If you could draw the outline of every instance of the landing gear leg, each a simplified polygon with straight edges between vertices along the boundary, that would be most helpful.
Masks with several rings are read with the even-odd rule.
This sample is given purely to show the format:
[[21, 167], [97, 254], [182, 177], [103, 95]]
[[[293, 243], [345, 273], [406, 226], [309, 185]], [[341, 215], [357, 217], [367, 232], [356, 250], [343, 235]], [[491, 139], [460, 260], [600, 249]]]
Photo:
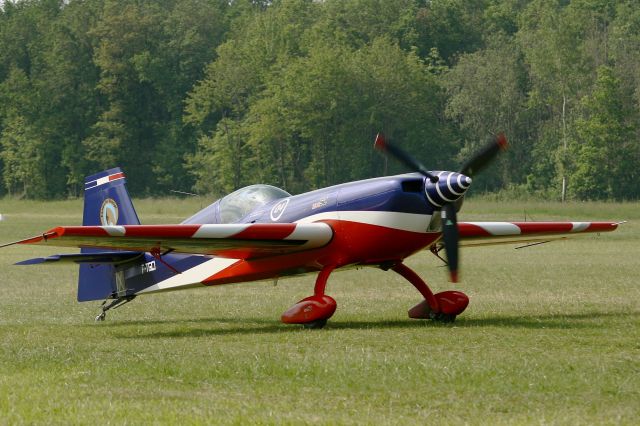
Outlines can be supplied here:
[[314, 295], [301, 300], [284, 313], [282, 314], [281, 319], [283, 323], [292, 324], [302, 324], [304, 328], [313, 329], [318, 329], [322, 328], [326, 325], [327, 321], [335, 312], [337, 305], [335, 300], [324, 293], [329, 276], [336, 266], [330, 265], [323, 268], [317, 277], [314, 289]]
[[434, 295], [428, 286], [415, 272], [405, 265], [401, 263], [397, 263], [391, 269], [406, 279], [421, 293], [425, 300], [412, 308], [408, 312], [410, 318], [423, 319], [431, 319], [436, 321], [449, 323], [455, 321], [456, 316], [463, 312], [466, 308], [469, 302], [468, 298], [464, 293], [457, 291], [447, 291], [438, 293]]
[[440, 311], [440, 307], [438, 301], [426, 283], [411, 269], [402, 263], [398, 263], [391, 268], [391, 269], [409, 281], [421, 294], [425, 300], [410, 310], [408, 315], [412, 318], [416, 318], [433, 319]]
[[134, 295], [129, 296], [119, 297], [113, 300], [108, 304], [107, 303], [108, 299], [102, 302], [101, 307], [102, 312], [98, 316], [94, 317], [96, 322], [104, 321], [106, 318], [106, 312], [111, 309], [114, 309], [123, 305], [131, 301], [137, 296]]

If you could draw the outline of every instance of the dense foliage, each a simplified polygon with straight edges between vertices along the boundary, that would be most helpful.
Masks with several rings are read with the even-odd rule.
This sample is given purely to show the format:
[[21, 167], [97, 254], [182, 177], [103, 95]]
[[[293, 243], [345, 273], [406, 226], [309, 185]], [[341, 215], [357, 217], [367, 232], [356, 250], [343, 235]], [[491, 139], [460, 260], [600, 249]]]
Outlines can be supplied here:
[[39, 199], [79, 195], [84, 175], [118, 165], [125, 169], [133, 195], [161, 195], [174, 188], [218, 195], [249, 183], [268, 182], [294, 192], [403, 170], [372, 152], [373, 135], [382, 130], [432, 169], [453, 169], [493, 132], [506, 131], [513, 148], [476, 183], [476, 187], [560, 198], [564, 186], [568, 197], [579, 199], [640, 199], [640, 10], [636, 0], [252, 0], [24, 0], [3, 2], [0, 19], [0, 193]]

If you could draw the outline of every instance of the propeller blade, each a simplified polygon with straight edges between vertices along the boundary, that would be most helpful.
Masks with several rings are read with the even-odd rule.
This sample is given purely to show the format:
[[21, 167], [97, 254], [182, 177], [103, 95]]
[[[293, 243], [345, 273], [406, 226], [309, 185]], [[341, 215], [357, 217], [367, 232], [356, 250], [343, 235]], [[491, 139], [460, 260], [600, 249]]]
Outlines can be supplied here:
[[460, 173], [471, 177], [483, 169], [493, 160], [500, 150], [506, 150], [508, 146], [508, 142], [504, 134], [500, 133], [487, 145], [466, 162], [461, 169]]
[[451, 282], [456, 283], [458, 282], [459, 244], [459, 233], [457, 225], [457, 218], [455, 204], [449, 203], [444, 205], [441, 211], [443, 239], [447, 258], [448, 269], [449, 269]]
[[416, 171], [429, 178], [432, 183], [438, 182], [438, 177], [432, 174], [418, 161], [400, 148], [385, 141], [384, 134], [378, 132], [374, 144], [374, 148], [382, 152], [386, 155], [390, 155], [411, 169]]

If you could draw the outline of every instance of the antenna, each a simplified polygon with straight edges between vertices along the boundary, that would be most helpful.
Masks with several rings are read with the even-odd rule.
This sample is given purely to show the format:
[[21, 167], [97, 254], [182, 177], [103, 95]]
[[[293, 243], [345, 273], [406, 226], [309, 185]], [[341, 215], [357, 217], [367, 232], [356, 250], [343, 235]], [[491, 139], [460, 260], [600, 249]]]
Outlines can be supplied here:
[[198, 196], [198, 194], [183, 191], [173, 190], [169, 190], [170, 192], [182, 194], [187, 195], [194, 196]]
[[[199, 194], [192, 193], [183, 191], [175, 190], [168, 190], [171, 192], [184, 195], [199, 197]], [[203, 208], [202, 199], [200, 199], [200, 209], [202, 209]]]

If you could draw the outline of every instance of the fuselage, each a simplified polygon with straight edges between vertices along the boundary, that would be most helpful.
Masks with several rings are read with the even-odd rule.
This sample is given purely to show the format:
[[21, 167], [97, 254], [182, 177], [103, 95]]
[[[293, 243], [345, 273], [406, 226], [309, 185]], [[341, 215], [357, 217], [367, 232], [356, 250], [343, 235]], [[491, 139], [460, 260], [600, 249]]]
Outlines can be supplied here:
[[[293, 196], [282, 191], [282, 197], [266, 201], [233, 222], [240, 223], [297, 223], [324, 222], [331, 225], [335, 233], [335, 238], [326, 248], [335, 254], [330, 261], [341, 266], [352, 263], [375, 263], [404, 258], [431, 243], [438, 237], [439, 223], [431, 223], [434, 211], [439, 207], [430, 204], [425, 191], [425, 178], [418, 174], [407, 174], [346, 183]], [[237, 211], [243, 201], [249, 205], [264, 192], [272, 196], [278, 189], [265, 185], [254, 185], [239, 190], [215, 202], [183, 223], [225, 223], [223, 217], [228, 216], [229, 204]]]
[[187, 273], [177, 275], [166, 272], [167, 280], [147, 288], [143, 292], [170, 290], [203, 284], [212, 285], [270, 279], [317, 271], [330, 264], [338, 268], [353, 265], [382, 265], [399, 261], [435, 243], [441, 236], [440, 216], [436, 213], [444, 203], [460, 198], [470, 182], [460, 181], [464, 176], [450, 172], [434, 172], [441, 180], [434, 185], [419, 174], [408, 174], [370, 179], [337, 185], [293, 196], [277, 188], [266, 185], [256, 185], [244, 188], [218, 200], [186, 220], [182, 224], [257, 223], [299, 223], [322, 222], [329, 224], [335, 233], [333, 239], [323, 247], [298, 253], [245, 260], [214, 257], [170, 254], [164, 257], [179, 270], [188, 269]]

